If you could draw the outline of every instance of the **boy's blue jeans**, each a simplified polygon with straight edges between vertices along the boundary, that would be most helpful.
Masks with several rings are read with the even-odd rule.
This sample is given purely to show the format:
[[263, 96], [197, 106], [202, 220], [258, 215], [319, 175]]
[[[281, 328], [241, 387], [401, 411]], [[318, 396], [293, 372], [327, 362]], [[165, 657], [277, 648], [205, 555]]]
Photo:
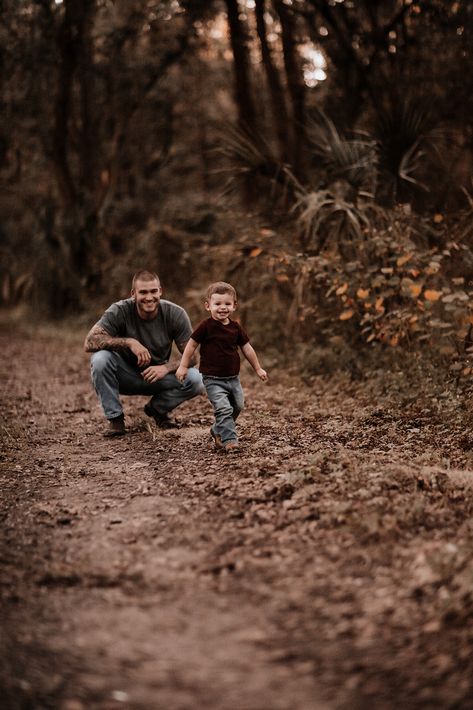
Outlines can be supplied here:
[[221, 438], [222, 443], [234, 442], [238, 441], [235, 424], [237, 418], [244, 406], [244, 394], [241, 385], [239, 376], [225, 378], [213, 377], [204, 375], [203, 380], [208, 397], [214, 409], [215, 421], [212, 427], [212, 431]]
[[180, 404], [203, 392], [202, 377], [197, 368], [189, 368], [187, 378], [182, 385], [172, 373], [168, 374], [157, 382], [149, 383], [144, 380], [139, 369], [132, 366], [118, 353], [105, 350], [101, 350], [91, 355], [91, 373], [92, 381], [107, 419], [112, 419], [121, 415], [123, 411], [119, 395], [143, 395], [152, 397], [151, 406], [159, 413], [164, 414], [171, 411]]

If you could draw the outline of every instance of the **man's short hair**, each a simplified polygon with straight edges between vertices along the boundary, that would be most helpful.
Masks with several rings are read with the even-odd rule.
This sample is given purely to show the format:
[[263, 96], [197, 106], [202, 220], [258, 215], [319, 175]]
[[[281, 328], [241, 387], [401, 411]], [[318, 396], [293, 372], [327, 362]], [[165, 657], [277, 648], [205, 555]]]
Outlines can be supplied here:
[[210, 301], [211, 296], [214, 294], [221, 294], [219, 295], [230, 294], [236, 303], [237, 300], [237, 294], [235, 288], [230, 284], [226, 282], [220, 281], [211, 284], [208, 288], [206, 294], [206, 301]]
[[160, 280], [157, 274], [148, 270], [143, 269], [136, 272], [133, 277], [132, 282], [132, 290], [135, 290], [136, 281], [150, 281], [157, 280], [160, 284]]

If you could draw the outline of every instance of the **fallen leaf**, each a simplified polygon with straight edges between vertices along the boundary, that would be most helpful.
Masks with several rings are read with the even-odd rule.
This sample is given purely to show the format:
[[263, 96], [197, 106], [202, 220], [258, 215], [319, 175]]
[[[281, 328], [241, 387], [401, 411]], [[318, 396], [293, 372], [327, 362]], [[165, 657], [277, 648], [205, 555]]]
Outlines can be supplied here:
[[347, 291], [348, 287], [348, 282], [345, 282], [343, 285], [338, 288], [337, 289], [335, 293], [337, 294], [335, 295], [341, 295], [345, 293]]
[[440, 299], [442, 295], [442, 292], [431, 289], [427, 289], [429, 290], [425, 290], [424, 295], [425, 300], [434, 302]]
[[409, 290], [413, 298], [417, 298], [420, 294], [422, 290], [422, 285], [416, 284], [410, 284], [409, 286]]
[[397, 266], [402, 266], [405, 264], [412, 258], [412, 254], [408, 253], [410, 254], [406, 254], [398, 258], [396, 262]]
[[375, 304], [375, 310], [378, 312], [383, 312], [385, 309], [383, 305], [383, 301], [385, 300], [381, 296], [377, 298]]
[[349, 309], [349, 310], [344, 311], [340, 314], [339, 319], [343, 321], [346, 320], [350, 319], [354, 314], [354, 310], [353, 309]]
[[262, 253], [263, 249], [259, 247], [256, 247], [252, 249], [249, 254], [250, 257], [256, 257]]

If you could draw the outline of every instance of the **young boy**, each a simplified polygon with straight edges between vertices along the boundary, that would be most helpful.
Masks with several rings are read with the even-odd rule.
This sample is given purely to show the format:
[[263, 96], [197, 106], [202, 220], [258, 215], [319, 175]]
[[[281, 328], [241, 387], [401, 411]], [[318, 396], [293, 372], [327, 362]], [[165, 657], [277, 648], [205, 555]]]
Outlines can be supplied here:
[[208, 397], [214, 409], [215, 421], [210, 431], [216, 447], [226, 453], [238, 451], [238, 439], [236, 431], [235, 422], [244, 405], [244, 397], [239, 377], [240, 363], [238, 346], [261, 380], [267, 380], [267, 373], [260, 365], [255, 351], [249, 342], [248, 336], [240, 324], [230, 318], [237, 306], [236, 290], [229, 284], [224, 282], [215, 282], [208, 287], [204, 308], [210, 313], [210, 317], [199, 324], [192, 334], [184, 350], [180, 364], [175, 375], [181, 382], [185, 381], [189, 365], [196, 349], [200, 344], [200, 369]]

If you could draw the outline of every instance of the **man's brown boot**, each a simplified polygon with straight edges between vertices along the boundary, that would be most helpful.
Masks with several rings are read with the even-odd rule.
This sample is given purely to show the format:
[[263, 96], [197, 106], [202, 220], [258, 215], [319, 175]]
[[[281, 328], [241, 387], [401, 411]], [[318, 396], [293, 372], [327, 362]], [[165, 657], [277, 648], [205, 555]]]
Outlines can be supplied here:
[[124, 414], [119, 415], [119, 416], [109, 420], [109, 428], [104, 434], [105, 437], [112, 437], [123, 436], [126, 432], [124, 422]]

